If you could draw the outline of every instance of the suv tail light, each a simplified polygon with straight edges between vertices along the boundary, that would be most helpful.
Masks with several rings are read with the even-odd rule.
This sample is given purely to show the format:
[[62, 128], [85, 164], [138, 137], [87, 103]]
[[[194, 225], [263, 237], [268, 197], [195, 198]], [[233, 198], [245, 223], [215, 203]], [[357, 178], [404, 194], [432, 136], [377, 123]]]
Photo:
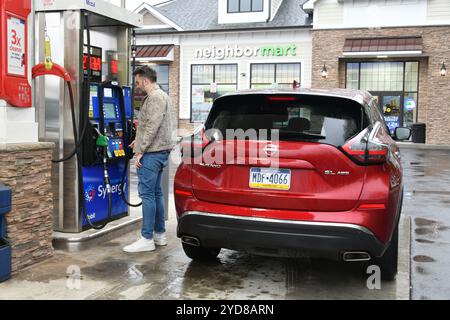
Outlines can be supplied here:
[[358, 164], [362, 165], [375, 164], [379, 164], [383, 163], [387, 160], [389, 149], [388, 145], [383, 142], [383, 133], [381, 125], [378, 121], [372, 130], [366, 129], [356, 136], [348, 141], [345, 145], [342, 146], [343, 151], [353, 160]]

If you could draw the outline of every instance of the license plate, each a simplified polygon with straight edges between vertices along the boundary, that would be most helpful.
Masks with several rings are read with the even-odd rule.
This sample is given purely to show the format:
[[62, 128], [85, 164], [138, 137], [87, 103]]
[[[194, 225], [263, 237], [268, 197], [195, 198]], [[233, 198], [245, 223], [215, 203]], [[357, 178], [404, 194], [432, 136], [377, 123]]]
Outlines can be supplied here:
[[250, 188], [268, 189], [283, 190], [290, 190], [291, 174], [291, 169], [282, 169], [260, 168], [250, 168], [250, 177], [249, 184]]

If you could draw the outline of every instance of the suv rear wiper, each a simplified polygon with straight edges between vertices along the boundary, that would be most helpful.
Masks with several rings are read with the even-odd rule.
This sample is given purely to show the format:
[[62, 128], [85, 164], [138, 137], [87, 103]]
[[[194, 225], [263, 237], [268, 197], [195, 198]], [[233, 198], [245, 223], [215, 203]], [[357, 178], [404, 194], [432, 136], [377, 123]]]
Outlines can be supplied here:
[[280, 131], [280, 136], [284, 136], [286, 134], [290, 136], [294, 136], [302, 138], [308, 138], [321, 140], [326, 139], [326, 137], [322, 135], [310, 133], [301, 132], [291, 131]]

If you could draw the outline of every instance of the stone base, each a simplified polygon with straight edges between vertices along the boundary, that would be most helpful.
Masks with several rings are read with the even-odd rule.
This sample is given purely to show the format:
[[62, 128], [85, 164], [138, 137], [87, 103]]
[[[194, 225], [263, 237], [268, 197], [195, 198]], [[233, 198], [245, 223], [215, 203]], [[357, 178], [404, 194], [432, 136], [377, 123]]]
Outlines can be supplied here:
[[52, 215], [53, 209], [53, 196], [51, 190], [51, 167], [52, 151], [54, 147], [54, 143], [31, 143], [27, 144], [0, 144], [0, 181], [12, 188], [12, 211], [6, 214], [7, 230], [7, 239], [12, 247], [12, 270], [13, 274], [27, 267], [53, 256], [54, 252], [52, 245], [53, 221]]

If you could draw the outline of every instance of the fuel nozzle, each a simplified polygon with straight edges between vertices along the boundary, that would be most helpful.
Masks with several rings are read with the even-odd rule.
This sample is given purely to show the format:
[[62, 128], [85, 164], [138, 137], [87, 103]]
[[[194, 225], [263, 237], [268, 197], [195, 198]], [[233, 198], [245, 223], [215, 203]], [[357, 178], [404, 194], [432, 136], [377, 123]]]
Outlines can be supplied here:
[[111, 153], [109, 149], [109, 138], [105, 135], [101, 134], [99, 130], [96, 128], [94, 128], [98, 135], [97, 139], [96, 140], [96, 145], [99, 147], [103, 148], [104, 152], [104, 158], [110, 158], [112, 157]]
[[98, 129], [99, 128], [94, 127], [95, 131], [97, 132], [98, 136], [96, 140], [96, 145], [100, 147], [108, 147], [109, 143], [109, 139], [106, 135], [102, 135]]

